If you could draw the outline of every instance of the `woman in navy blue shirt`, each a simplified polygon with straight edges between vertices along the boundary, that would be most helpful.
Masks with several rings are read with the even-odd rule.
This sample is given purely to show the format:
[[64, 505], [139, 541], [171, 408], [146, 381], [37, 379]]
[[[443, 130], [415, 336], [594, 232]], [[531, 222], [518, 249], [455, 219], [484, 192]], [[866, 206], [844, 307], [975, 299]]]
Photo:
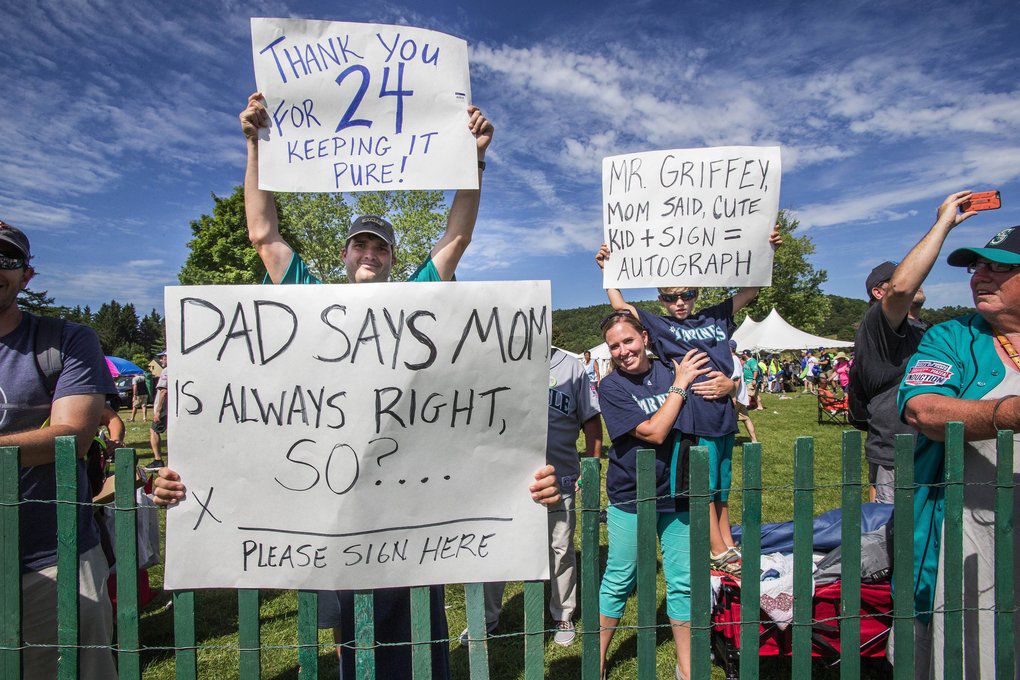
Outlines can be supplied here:
[[647, 355], [648, 333], [638, 319], [628, 312], [615, 312], [602, 321], [602, 331], [616, 369], [603, 378], [599, 386], [599, 398], [603, 417], [614, 446], [610, 449], [606, 485], [610, 503], [607, 513], [608, 537], [608, 559], [600, 590], [600, 668], [605, 671], [606, 652], [636, 581], [637, 554], [636, 473], [637, 449], [654, 447], [656, 455], [657, 528], [660, 540], [667, 591], [667, 612], [671, 622], [677, 653], [678, 675], [685, 677], [689, 674], [690, 644], [690, 556], [688, 503], [686, 498], [687, 454], [691, 439], [680, 434], [677, 423], [687, 390], [694, 379], [710, 370], [708, 355], [691, 349], [680, 362], [672, 361], [674, 370], [659, 362], [651, 362]]

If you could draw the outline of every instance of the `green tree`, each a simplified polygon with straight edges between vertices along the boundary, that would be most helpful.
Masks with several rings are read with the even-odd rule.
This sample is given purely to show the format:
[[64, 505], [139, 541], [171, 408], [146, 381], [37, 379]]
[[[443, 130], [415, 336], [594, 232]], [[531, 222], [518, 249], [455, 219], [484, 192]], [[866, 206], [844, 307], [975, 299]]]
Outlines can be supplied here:
[[[735, 316], [738, 325], [748, 313], [759, 322], [773, 307], [792, 325], [815, 334], [829, 315], [829, 300], [819, 287], [827, 280], [826, 270], [816, 270], [807, 258], [815, 252], [815, 246], [808, 235], [793, 236], [800, 223], [784, 210], [780, 210], [778, 222], [784, 243], [775, 253], [771, 286], [762, 288], [755, 300]], [[698, 307], [707, 306], [719, 302], [735, 293], [736, 288], [703, 288]]]
[[22, 310], [41, 316], [61, 316], [62, 309], [54, 305], [54, 298], [48, 295], [48, 291], [33, 291], [26, 288], [19, 293], [17, 300], [18, 307]]
[[142, 318], [139, 324], [138, 342], [143, 348], [145, 355], [150, 358], [162, 350], [166, 347], [165, 332], [165, 323], [163, 318], [153, 309], [150, 314]]
[[[408, 277], [425, 258], [445, 227], [448, 211], [441, 191], [407, 191], [403, 192], [365, 192], [350, 196], [332, 193], [275, 193], [281, 235], [302, 257], [316, 276], [326, 283], [341, 283], [346, 281], [341, 251], [352, 219], [356, 214], [378, 214], [393, 222], [398, 240], [393, 276], [396, 281]], [[264, 278], [265, 270], [247, 236], [242, 187], [236, 187], [231, 195], [223, 198], [213, 195], [213, 212], [190, 222], [194, 238], [188, 243], [189, 255], [179, 275], [180, 282], [185, 285], [258, 283]]]
[[212, 194], [213, 206], [212, 215], [203, 215], [191, 222], [193, 238], [188, 244], [189, 255], [179, 274], [179, 282], [184, 285], [247, 284], [259, 283], [266, 272], [247, 236], [242, 187], [237, 186], [231, 195], [222, 198]]
[[103, 351], [110, 354], [126, 345], [137, 345], [139, 321], [133, 304], [122, 305], [114, 299], [108, 303], [104, 303], [96, 313], [91, 324], [98, 334]]

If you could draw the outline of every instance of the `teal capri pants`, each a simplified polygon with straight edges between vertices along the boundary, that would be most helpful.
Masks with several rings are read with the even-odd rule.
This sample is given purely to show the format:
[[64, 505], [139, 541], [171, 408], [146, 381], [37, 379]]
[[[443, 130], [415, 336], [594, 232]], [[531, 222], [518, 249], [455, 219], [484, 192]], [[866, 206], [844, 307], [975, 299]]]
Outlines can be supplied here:
[[719, 437], [698, 437], [697, 445], [708, 447], [709, 481], [710, 502], [727, 503], [732, 482], [732, 454], [735, 438], [734, 433]]
[[[609, 506], [607, 510], [608, 544], [608, 558], [600, 589], [600, 613], [605, 616], [618, 619], [622, 617], [626, 603], [636, 584], [638, 550], [637, 545], [637, 515]], [[658, 512], [657, 531], [662, 552], [662, 558], [666, 587], [667, 614], [672, 620], [689, 621], [691, 608], [690, 593], [690, 525], [689, 512]]]

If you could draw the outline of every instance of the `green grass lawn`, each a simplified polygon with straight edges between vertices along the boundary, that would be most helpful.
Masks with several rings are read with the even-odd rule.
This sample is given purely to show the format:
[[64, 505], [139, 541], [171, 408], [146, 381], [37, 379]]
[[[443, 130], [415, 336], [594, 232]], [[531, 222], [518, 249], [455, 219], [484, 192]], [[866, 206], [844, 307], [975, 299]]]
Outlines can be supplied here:
[[[794, 395], [788, 400], [765, 394], [765, 410], [751, 413], [762, 448], [763, 523], [792, 519], [793, 447], [797, 436], [813, 436], [815, 457], [815, 515], [840, 505], [840, 454], [841, 426], [817, 424], [815, 397]], [[237, 626], [237, 599], [234, 590], [196, 591], [196, 632], [199, 645], [206, 647], [198, 652], [200, 678], [229, 678], [238, 677]], [[296, 594], [291, 591], [262, 591], [262, 643], [266, 648], [296, 645]], [[173, 647], [173, 617], [169, 594], [160, 593], [141, 616], [141, 641], [145, 647]], [[488, 647], [492, 680], [523, 678], [523, 637], [508, 637], [491, 640]], [[632, 630], [619, 630], [609, 652], [610, 678], [626, 679], [636, 677], [636, 633]], [[567, 649], [553, 644], [549, 634], [546, 646], [546, 678], [580, 678], [580, 642]], [[274, 648], [262, 652], [262, 677], [269, 679], [297, 678], [297, 656], [295, 650]], [[508, 584], [499, 634], [523, 632], [523, 591], [520, 584]], [[154, 650], [143, 653], [143, 678], [168, 680], [174, 676], [173, 651]], [[455, 640], [466, 623], [463, 587], [455, 585], [447, 587], [447, 613], [451, 635]], [[658, 631], [657, 665], [659, 678], [672, 678], [675, 659], [668, 624]], [[128, 423], [127, 445], [136, 447], [143, 463], [151, 459], [147, 423]], [[320, 678], [338, 677], [329, 631], [320, 631]], [[469, 678], [467, 652], [455, 641], [450, 645], [454, 678]], [[739, 453], [734, 458], [731, 517], [739, 523], [741, 463]], [[789, 677], [790, 669], [786, 660], [762, 659], [762, 677]], [[636, 601], [630, 603], [621, 625], [636, 626]], [[659, 623], [667, 623], [664, 610], [664, 583], [659, 575]], [[865, 665], [865, 677], [885, 676], [888, 667]], [[149, 570], [154, 588], [162, 584], [162, 566]], [[818, 677], [836, 677], [836, 671], [817, 666]], [[607, 538], [603, 525], [600, 540], [603, 561]], [[712, 678], [724, 678], [721, 668], [715, 667]], [[737, 444], [748, 441], [742, 428]]]

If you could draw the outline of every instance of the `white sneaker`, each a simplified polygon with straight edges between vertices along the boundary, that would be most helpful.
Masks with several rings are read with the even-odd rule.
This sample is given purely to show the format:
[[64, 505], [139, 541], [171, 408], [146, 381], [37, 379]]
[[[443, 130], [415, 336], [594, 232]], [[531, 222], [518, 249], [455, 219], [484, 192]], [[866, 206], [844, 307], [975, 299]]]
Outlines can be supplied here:
[[469, 632], [467, 628], [465, 628], [459, 637], [460, 644], [465, 647], [468, 646], [469, 640]]
[[574, 622], [569, 621], [560, 621], [556, 623], [556, 633], [554, 634], [553, 641], [560, 646], [567, 647], [573, 644], [576, 636]]

